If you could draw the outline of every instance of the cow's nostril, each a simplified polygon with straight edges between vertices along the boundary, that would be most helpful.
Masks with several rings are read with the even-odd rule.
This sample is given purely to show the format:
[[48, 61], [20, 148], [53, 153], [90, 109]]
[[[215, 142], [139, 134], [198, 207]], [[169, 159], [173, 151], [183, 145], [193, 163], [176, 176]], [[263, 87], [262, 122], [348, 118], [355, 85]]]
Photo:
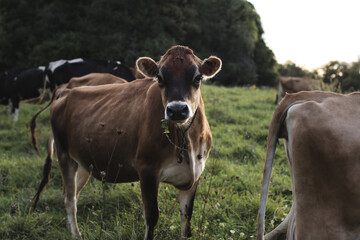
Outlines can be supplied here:
[[170, 103], [166, 108], [166, 114], [168, 119], [177, 121], [182, 120], [184, 120], [188, 118], [190, 114], [190, 112], [189, 108], [187, 104], [183, 102], [177, 102], [173, 103]]
[[187, 105], [182, 109], [181, 114], [183, 117], [187, 117], [189, 114], [189, 109]]
[[171, 108], [167, 107], [167, 113], [168, 117], [172, 118], [174, 114], [174, 112]]

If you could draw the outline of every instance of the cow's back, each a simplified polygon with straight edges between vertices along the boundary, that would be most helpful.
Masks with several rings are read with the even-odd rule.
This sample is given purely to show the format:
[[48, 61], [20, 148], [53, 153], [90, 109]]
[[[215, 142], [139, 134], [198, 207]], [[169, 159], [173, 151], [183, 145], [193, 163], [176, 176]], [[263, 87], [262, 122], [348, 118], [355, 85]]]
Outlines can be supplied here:
[[71, 89], [76, 87], [83, 86], [96, 86], [100, 85], [109, 84], [119, 83], [119, 84], [123, 83], [127, 83], [127, 81], [122, 78], [113, 75], [108, 73], [91, 73], [84, 76], [76, 78], [72, 78], [67, 85], [67, 88]]
[[360, 234], [360, 190], [357, 186], [360, 181], [360, 152], [358, 151], [360, 144], [360, 94], [353, 94], [347, 96], [335, 95], [325, 99], [321, 102], [309, 101], [297, 104], [289, 108], [286, 120], [286, 128], [288, 132], [288, 148], [292, 172], [294, 199], [296, 206], [296, 232], [301, 239], [357, 239]]

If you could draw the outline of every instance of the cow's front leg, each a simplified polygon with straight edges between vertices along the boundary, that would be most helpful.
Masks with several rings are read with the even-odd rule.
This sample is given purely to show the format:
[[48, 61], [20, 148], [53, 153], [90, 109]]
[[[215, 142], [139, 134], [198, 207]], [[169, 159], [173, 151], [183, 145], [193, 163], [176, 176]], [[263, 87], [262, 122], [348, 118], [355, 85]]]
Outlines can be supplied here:
[[152, 240], [153, 238], [155, 225], [156, 225], [159, 217], [158, 200], [157, 202], [159, 181], [155, 174], [149, 173], [143, 170], [140, 176], [140, 182], [142, 197], [143, 204], [144, 208], [145, 220], [146, 224], [145, 235], [144, 240]]
[[11, 112], [14, 113], [14, 122], [18, 121], [19, 104], [19, 102], [20, 100], [18, 96], [15, 96], [11, 97], [11, 99], [12, 107]]
[[180, 214], [181, 218], [181, 223], [182, 239], [186, 239], [190, 237], [191, 237], [191, 219], [193, 210], [193, 206], [195, 197], [196, 190], [198, 185], [198, 181], [194, 183], [194, 184], [189, 190], [185, 191], [179, 191]]

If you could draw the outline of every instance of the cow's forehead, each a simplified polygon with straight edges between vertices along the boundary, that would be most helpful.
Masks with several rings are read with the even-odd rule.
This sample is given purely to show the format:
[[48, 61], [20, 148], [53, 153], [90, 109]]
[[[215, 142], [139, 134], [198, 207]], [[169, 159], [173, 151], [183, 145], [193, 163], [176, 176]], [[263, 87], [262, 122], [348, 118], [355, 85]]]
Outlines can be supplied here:
[[179, 66], [173, 65], [174, 66], [164, 65], [164, 66], [160, 68], [160, 74], [164, 77], [172, 77], [170, 76], [177, 77], [182, 77], [186, 79], [192, 79], [197, 72], [199, 72], [199, 71], [196, 65], [192, 64], [192, 65], [183, 66]]
[[175, 46], [171, 48], [160, 58], [159, 65], [162, 66], [164, 65], [180, 67], [186, 67], [190, 65], [199, 65], [201, 61], [198, 57], [196, 57], [191, 49], [187, 47], [179, 46]]
[[189, 74], [194, 75], [200, 64], [201, 60], [193, 54], [192, 50], [186, 47], [179, 46], [175, 46], [167, 51], [165, 55], [161, 59], [159, 62], [160, 72], [161, 74], [166, 75], [170, 74], [175, 75], [187, 75]]

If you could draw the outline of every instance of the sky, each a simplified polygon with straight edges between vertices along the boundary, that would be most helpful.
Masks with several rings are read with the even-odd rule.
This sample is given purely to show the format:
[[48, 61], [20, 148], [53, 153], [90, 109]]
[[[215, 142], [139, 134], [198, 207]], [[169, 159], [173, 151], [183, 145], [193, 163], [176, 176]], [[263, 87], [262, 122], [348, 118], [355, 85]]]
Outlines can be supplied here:
[[360, 0], [252, 0], [247, 0], [253, 4], [260, 17], [264, 33], [263, 37], [268, 47], [273, 51], [278, 62], [282, 64], [289, 60], [301, 67], [311, 70], [319, 68], [333, 60], [350, 63], [360, 60]]

